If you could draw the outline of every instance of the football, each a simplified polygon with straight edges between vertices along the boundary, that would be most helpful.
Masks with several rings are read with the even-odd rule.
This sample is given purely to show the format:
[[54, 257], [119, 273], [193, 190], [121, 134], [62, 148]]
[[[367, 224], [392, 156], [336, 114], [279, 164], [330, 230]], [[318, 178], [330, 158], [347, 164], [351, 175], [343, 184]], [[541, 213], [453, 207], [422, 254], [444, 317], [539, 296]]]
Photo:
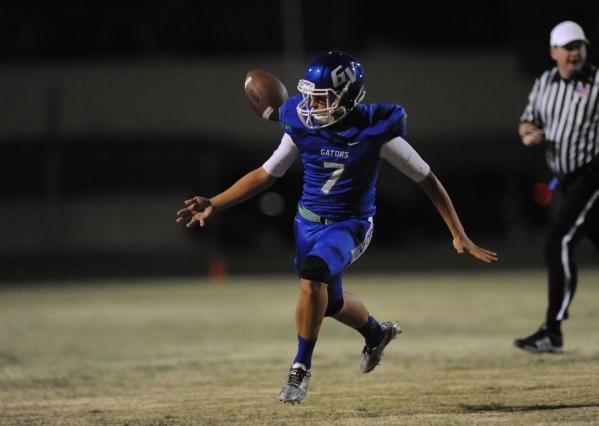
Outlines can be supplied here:
[[246, 97], [250, 106], [258, 116], [270, 121], [278, 121], [279, 117], [279, 108], [288, 97], [287, 90], [281, 81], [271, 73], [257, 69], [253, 69], [247, 73], [245, 81], [245, 91]]

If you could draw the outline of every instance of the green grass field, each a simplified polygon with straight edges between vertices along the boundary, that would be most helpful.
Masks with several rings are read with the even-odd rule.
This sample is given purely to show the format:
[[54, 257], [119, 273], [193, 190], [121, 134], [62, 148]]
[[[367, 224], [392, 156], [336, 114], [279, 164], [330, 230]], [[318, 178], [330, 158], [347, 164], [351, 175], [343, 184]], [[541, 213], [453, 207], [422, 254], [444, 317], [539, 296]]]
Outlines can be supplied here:
[[330, 319], [325, 320], [314, 357], [310, 389], [302, 405], [280, 404], [277, 397], [297, 348], [294, 315], [298, 286], [294, 276], [232, 277], [223, 285], [204, 280], [67, 282], [57, 285], [18, 285], [0, 288], [0, 425], [509, 425], [584, 425], [599, 424], [599, 270], [581, 271], [577, 296], [572, 305], [570, 320], [564, 324], [566, 355], [529, 355], [511, 347], [511, 341], [535, 330], [543, 320], [545, 297], [545, 271], [486, 273], [450, 273], [375, 275], [347, 274], [345, 289], [360, 296], [378, 320], [397, 319], [405, 332], [387, 348], [382, 365], [369, 375], [360, 373], [358, 363], [363, 343], [359, 334]]

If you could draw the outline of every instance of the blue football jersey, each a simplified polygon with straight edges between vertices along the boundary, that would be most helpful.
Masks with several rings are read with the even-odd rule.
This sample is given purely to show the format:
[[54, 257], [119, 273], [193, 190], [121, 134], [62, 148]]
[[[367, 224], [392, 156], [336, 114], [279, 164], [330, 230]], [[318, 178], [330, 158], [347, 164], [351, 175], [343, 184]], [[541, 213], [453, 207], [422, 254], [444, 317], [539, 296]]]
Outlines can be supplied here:
[[280, 123], [284, 131], [290, 136], [301, 152], [304, 169], [304, 180], [303, 191], [300, 203], [307, 209], [320, 216], [334, 220], [341, 220], [353, 217], [359, 218], [374, 216], [376, 209], [375, 202], [376, 182], [380, 165], [382, 160], [379, 155], [382, 145], [395, 137], [405, 135], [407, 114], [402, 106], [394, 103], [368, 104], [358, 104], [354, 109], [341, 123], [321, 129], [308, 129], [299, 119], [296, 108], [303, 96], [298, 95], [288, 99], [280, 108]]

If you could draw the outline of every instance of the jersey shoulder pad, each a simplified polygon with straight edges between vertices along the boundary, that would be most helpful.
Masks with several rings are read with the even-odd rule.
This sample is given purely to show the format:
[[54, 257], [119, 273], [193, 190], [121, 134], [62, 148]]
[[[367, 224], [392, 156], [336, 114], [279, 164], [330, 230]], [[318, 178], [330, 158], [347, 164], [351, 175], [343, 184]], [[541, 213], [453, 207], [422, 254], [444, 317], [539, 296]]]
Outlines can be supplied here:
[[372, 132], [379, 134], [384, 137], [387, 141], [395, 137], [405, 135], [406, 131], [407, 114], [403, 107], [395, 103], [376, 103], [372, 104], [358, 105], [358, 107], [363, 106], [360, 110], [360, 114], [363, 120], [367, 120]]
[[300, 94], [287, 99], [280, 108], [279, 115], [279, 122], [284, 132], [292, 136], [300, 136], [305, 134], [310, 130], [302, 124], [297, 113], [297, 106], [302, 99], [302, 95]]

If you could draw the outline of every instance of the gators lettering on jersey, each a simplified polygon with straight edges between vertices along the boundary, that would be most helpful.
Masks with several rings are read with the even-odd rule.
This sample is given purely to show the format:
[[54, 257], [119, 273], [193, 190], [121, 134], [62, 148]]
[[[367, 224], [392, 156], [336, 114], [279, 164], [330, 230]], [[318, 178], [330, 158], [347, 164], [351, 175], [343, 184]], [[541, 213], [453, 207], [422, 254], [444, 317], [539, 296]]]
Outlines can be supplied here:
[[296, 107], [303, 98], [300, 94], [287, 100], [280, 108], [280, 124], [300, 150], [304, 167], [304, 183], [302, 196], [300, 203], [307, 209], [320, 216], [334, 220], [341, 220], [353, 217], [361, 218], [374, 216], [376, 210], [375, 203], [375, 186], [380, 165], [382, 160], [379, 155], [382, 145], [395, 137], [404, 135], [406, 131], [406, 114], [404, 108], [394, 103], [372, 104], [359, 104], [341, 123], [322, 129], [313, 130], [304, 126], [297, 115]]

